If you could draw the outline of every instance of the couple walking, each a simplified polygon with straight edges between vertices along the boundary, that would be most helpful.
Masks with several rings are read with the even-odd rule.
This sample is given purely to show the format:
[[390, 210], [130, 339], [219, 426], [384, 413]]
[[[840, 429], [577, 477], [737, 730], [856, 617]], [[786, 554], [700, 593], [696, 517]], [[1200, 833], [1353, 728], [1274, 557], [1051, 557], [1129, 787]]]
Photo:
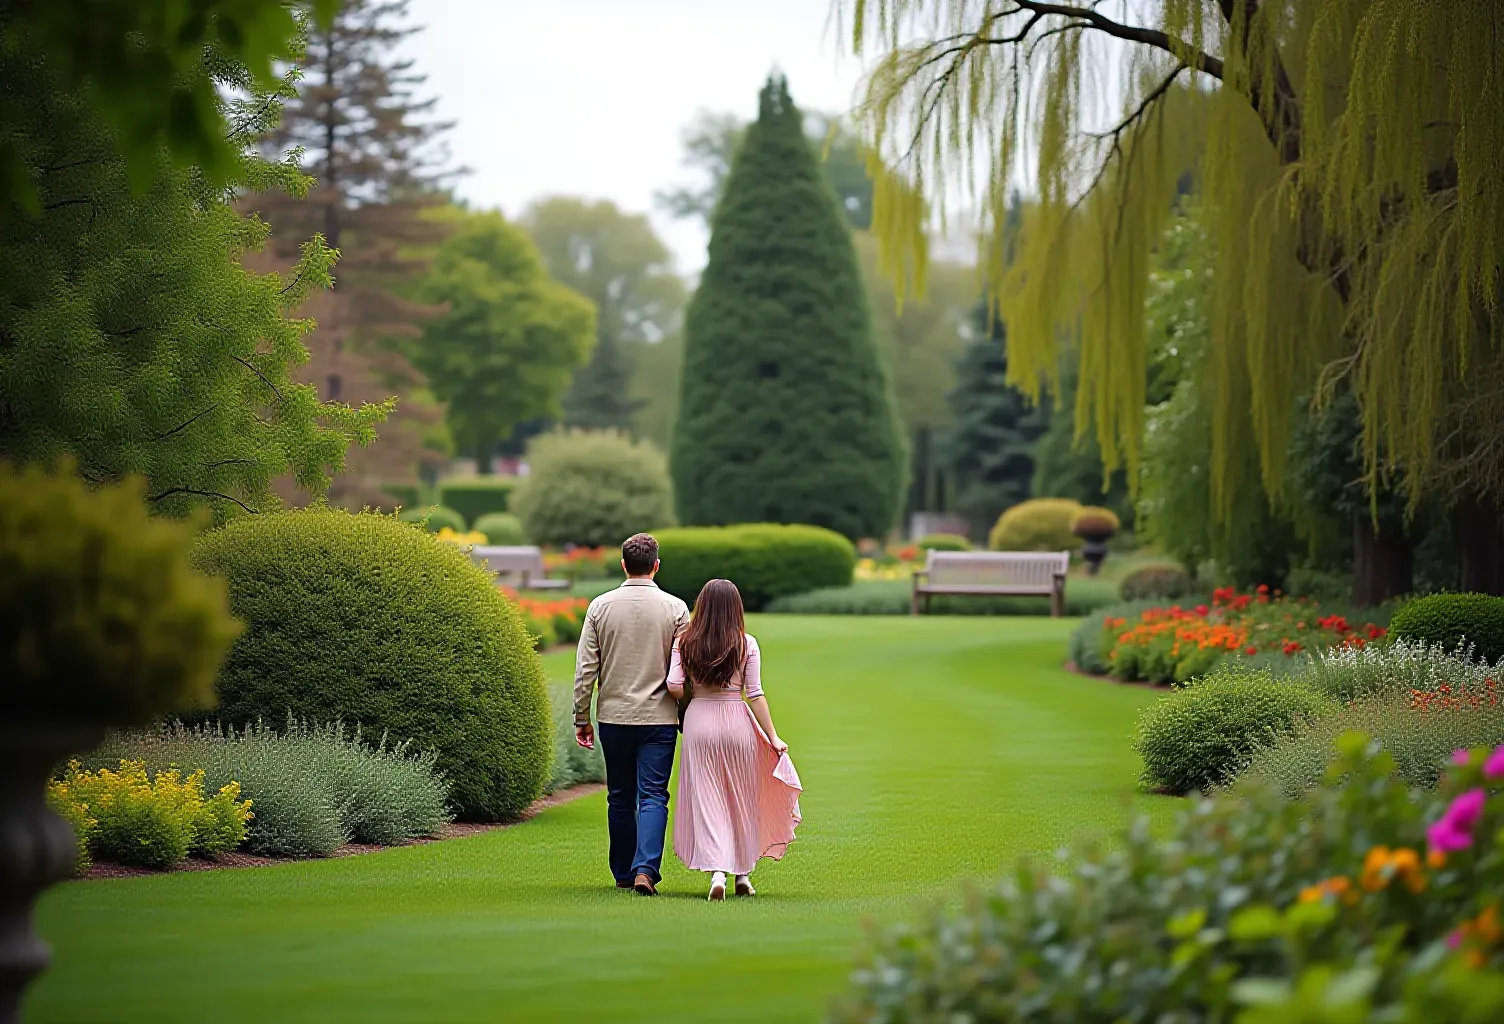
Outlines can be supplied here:
[[636, 534], [623, 544], [621, 565], [628, 579], [617, 589], [594, 599], [587, 612], [577, 651], [574, 706], [577, 744], [592, 750], [597, 737], [589, 716], [597, 685], [596, 716], [607, 775], [610, 868], [618, 888], [657, 895], [668, 814], [668, 789], [678, 733], [682, 727], [684, 744], [675, 808], [674, 851], [687, 868], [711, 874], [710, 900], [724, 900], [730, 875], [737, 895], [753, 895], [750, 874], [760, 857], [782, 858], [799, 822], [800, 781], [775, 728], [761, 687], [759, 646], [746, 632], [740, 592], [729, 580], [710, 580], [699, 594], [692, 619], [684, 602], [657, 588], [658, 543], [650, 534]]

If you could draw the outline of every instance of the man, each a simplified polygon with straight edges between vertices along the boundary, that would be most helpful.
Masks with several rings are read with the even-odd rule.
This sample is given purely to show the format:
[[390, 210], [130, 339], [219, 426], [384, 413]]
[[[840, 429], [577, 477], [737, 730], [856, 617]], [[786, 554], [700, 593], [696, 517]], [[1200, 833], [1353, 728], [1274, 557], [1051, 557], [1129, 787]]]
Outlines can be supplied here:
[[650, 534], [636, 534], [623, 543], [621, 564], [627, 578], [618, 588], [595, 599], [587, 610], [578, 647], [575, 681], [575, 720], [577, 744], [594, 750], [595, 736], [590, 717], [592, 695], [599, 682], [596, 716], [606, 769], [608, 795], [609, 863], [618, 888], [630, 888], [645, 896], [657, 896], [668, 811], [668, 788], [677, 738], [678, 708], [666, 685], [673, 639], [689, 620], [687, 604], [659, 589], [654, 580], [659, 568], [658, 543]]

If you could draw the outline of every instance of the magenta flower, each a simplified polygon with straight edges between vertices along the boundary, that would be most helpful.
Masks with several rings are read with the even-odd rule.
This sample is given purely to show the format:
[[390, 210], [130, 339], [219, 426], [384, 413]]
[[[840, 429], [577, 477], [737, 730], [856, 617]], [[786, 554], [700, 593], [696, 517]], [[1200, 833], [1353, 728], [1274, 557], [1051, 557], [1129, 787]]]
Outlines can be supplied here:
[[1451, 763], [1456, 766], [1463, 767], [1467, 766], [1470, 762], [1471, 758], [1471, 751], [1467, 749], [1456, 749], [1451, 757]]
[[1485, 778], [1492, 780], [1498, 780], [1504, 777], [1504, 745], [1499, 745], [1484, 762], [1483, 771]]
[[1473, 841], [1472, 830], [1482, 813], [1486, 797], [1484, 789], [1476, 788], [1465, 792], [1456, 797], [1440, 819], [1428, 828], [1428, 840], [1431, 848], [1445, 852], [1454, 852], [1471, 846]]

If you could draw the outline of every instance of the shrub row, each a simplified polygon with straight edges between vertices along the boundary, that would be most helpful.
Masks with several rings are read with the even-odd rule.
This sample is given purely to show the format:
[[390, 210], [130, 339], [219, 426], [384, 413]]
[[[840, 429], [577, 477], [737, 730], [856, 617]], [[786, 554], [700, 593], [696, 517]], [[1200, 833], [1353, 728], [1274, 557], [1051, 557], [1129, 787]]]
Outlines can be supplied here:
[[1504, 749], [1472, 751], [1465, 765], [1452, 766], [1440, 791], [1410, 790], [1361, 735], [1346, 737], [1333, 775], [1343, 780], [1292, 802], [1266, 790], [1205, 802], [1182, 814], [1163, 840], [1147, 818], [1139, 818], [1113, 843], [1088, 846], [1063, 865], [1022, 862], [999, 886], [962, 904], [940, 903], [917, 923], [875, 935], [861, 959], [849, 994], [832, 1016], [840, 1024], [961, 1021], [1354, 1021], [1479, 1022], [1504, 1019], [1504, 954], [1497, 903], [1504, 879]]
[[512, 510], [509, 506], [511, 496], [518, 482], [518, 478], [490, 476], [467, 479], [449, 480], [441, 482], [438, 489], [438, 503], [453, 510], [468, 523], [474, 524], [485, 515], [496, 513], [506, 513]]
[[412, 752], [408, 743], [390, 743], [384, 736], [374, 744], [339, 723], [317, 726], [290, 720], [282, 733], [256, 723], [239, 730], [212, 724], [191, 727], [176, 724], [158, 732], [116, 734], [84, 760], [91, 766], [128, 761], [142, 766], [160, 779], [176, 765], [194, 769], [211, 789], [235, 785], [252, 802], [254, 817], [244, 838], [247, 851], [267, 856], [325, 856], [347, 842], [387, 845], [436, 834], [449, 819], [447, 787], [432, 752]]
[[738, 585], [748, 611], [760, 611], [776, 598], [822, 588], [849, 585], [857, 561], [853, 543], [838, 533], [811, 525], [749, 524], [725, 527], [687, 527], [657, 531], [662, 568], [657, 579], [662, 588], [688, 602], [693, 602], [703, 585], [711, 579], [726, 578]]
[[[860, 580], [848, 586], [826, 588], [776, 598], [763, 609], [768, 613], [817, 615], [908, 615], [911, 607], [911, 582], [905, 577], [890, 580]], [[1047, 616], [1050, 611], [1049, 598], [1014, 596], [980, 597], [941, 595], [932, 600], [930, 611], [937, 615], [972, 615]], [[1114, 600], [1113, 586], [1100, 580], [1072, 580], [1066, 588], [1066, 614], [1074, 616], [1092, 615], [1097, 609]]]

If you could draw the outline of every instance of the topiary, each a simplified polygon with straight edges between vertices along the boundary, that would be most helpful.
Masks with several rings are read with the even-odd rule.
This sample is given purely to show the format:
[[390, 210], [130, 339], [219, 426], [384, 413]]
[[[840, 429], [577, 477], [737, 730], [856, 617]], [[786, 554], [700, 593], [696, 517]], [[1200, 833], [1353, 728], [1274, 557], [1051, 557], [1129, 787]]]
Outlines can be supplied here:
[[758, 119], [747, 127], [714, 212], [707, 265], [685, 316], [681, 399], [673, 438], [672, 467], [680, 516], [686, 524], [700, 525], [770, 522], [820, 525], [853, 539], [885, 536], [900, 515], [907, 462], [904, 437], [888, 371], [874, 340], [869, 304], [848, 223], [805, 135], [803, 115], [791, 98], [786, 81], [775, 75], [761, 89]]
[[526, 545], [528, 541], [520, 519], [513, 514], [502, 512], [491, 512], [481, 516], [474, 521], [471, 529], [485, 535], [489, 544], [496, 546], [511, 546]]
[[416, 749], [435, 752], [458, 814], [473, 821], [515, 818], [538, 796], [549, 773], [551, 716], [542, 665], [513, 605], [463, 551], [388, 517], [317, 508], [245, 518], [201, 538], [193, 552], [196, 566], [228, 579], [232, 607], [248, 624], [219, 677], [220, 719], [236, 723], [286, 720], [287, 716], [359, 724], [367, 734], [411, 741]]
[[968, 551], [972, 549], [970, 541], [965, 537], [955, 534], [940, 533], [927, 535], [919, 540], [916, 546], [923, 550], [956, 551]]
[[673, 524], [672, 494], [664, 455], [647, 442], [635, 442], [615, 432], [576, 432], [545, 434], [533, 440], [528, 449], [529, 475], [523, 478], [512, 495], [513, 507], [533, 543], [556, 546], [574, 544], [590, 547], [614, 547], [633, 534]]
[[456, 510], [441, 505], [434, 505], [423, 508], [403, 509], [398, 518], [403, 522], [422, 525], [428, 532], [435, 533], [447, 528], [459, 533], [467, 532], [466, 520]]
[[1493, 663], [1504, 656], [1504, 598], [1478, 593], [1444, 593], [1430, 595], [1407, 602], [1394, 613], [1389, 627], [1394, 638], [1421, 641], [1451, 649], [1461, 645], [1472, 645], [1478, 657]]
[[446, 480], [439, 485], [438, 492], [439, 503], [454, 510], [465, 518], [467, 522], [474, 523], [483, 515], [510, 511], [510, 497], [520, 479], [508, 476], [483, 476], [470, 479]]
[[1259, 747], [1292, 731], [1299, 720], [1334, 711], [1339, 705], [1295, 680], [1282, 680], [1263, 670], [1251, 670], [1232, 661], [1195, 684], [1175, 689], [1141, 711], [1133, 745], [1145, 761], [1142, 781], [1150, 787], [1179, 794], [1211, 788], [1230, 779]]
[[840, 534], [819, 527], [777, 524], [747, 524], [733, 527], [690, 527], [657, 531], [662, 565], [657, 580], [662, 588], [688, 602], [693, 602], [703, 585], [711, 579], [726, 578], [737, 584], [748, 610], [757, 611], [778, 596], [850, 584], [857, 558], [853, 544]]
[[1084, 506], [1075, 511], [1070, 520], [1069, 527], [1072, 534], [1083, 539], [1101, 538], [1105, 539], [1117, 533], [1120, 528], [1120, 519], [1112, 510], [1097, 506]]
[[1040, 498], [1021, 502], [1002, 513], [989, 536], [989, 547], [993, 550], [1026, 551], [1052, 551], [1073, 550], [1081, 546], [1083, 540], [1071, 531], [1072, 518], [1083, 508], [1076, 500], [1063, 498]]
[[1193, 591], [1193, 584], [1188, 574], [1181, 568], [1170, 565], [1150, 565], [1134, 570], [1124, 577], [1120, 585], [1120, 597], [1125, 601], [1161, 600], [1182, 598]]
[[191, 527], [147, 514], [140, 479], [91, 489], [64, 463], [54, 475], [33, 467], [19, 471], [0, 461], [0, 677], [0, 718], [12, 723], [30, 719], [56, 719], [120, 725], [144, 722], [163, 712], [211, 705], [215, 673], [240, 627], [230, 615], [224, 582], [204, 578], [190, 566]]

